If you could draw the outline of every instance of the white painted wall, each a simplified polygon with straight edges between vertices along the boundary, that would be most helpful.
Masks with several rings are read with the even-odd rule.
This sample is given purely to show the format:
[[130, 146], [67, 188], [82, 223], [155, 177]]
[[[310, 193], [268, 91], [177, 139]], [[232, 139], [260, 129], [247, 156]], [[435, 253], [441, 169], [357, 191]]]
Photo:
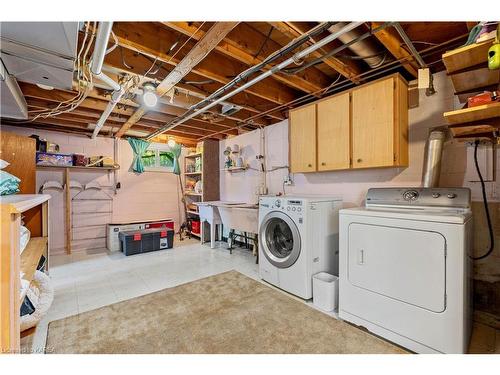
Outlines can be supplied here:
[[[118, 163], [121, 167], [119, 171], [117, 181], [121, 182], [121, 188], [115, 196], [112, 190], [113, 182], [112, 173], [84, 171], [71, 171], [71, 179], [76, 180], [83, 184], [93, 181], [97, 181], [103, 186], [107, 186], [106, 192], [113, 196], [112, 208], [114, 214], [75, 215], [75, 224], [87, 225], [92, 224], [100, 225], [93, 228], [82, 229], [74, 231], [74, 251], [105, 247], [105, 239], [95, 239], [95, 237], [104, 237], [105, 223], [112, 222], [150, 220], [169, 218], [174, 219], [176, 231], [178, 229], [181, 215], [179, 208], [181, 194], [177, 176], [171, 173], [157, 172], [145, 172], [139, 175], [131, 171], [133, 153], [131, 148], [126, 140], [120, 140], [118, 144], [119, 154]], [[94, 155], [106, 155], [113, 156], [113, 139], [99, 137], [94, 140], [86, 137], [36, 129], [2, 126], [2, 130], [28, 136], [32, 134], [36, 134], [60, 145], [60, 153], [82, 153], [87, 156]], [[52, 254], [63, 252], [65, 247], [64, 193], [51, 190], [52, 198], [50, 202], [51, 217], [50, 222], [51, 248]], [[45, 171], [37, 170], [37, 191], [47, 180], [55, 180], [63, 183], [63, 172], [58, 170]], [[94, 210], [106, 211], [109, 203], [105, 201], [87, 201], [74, 206], [74, 212]], [[84, 198], [101, 198], [105, 196], [101, 193], [85, 193]], [[78, 192], [72, 190], [73, 196]], [[92, 238], [89, 240], [81, 240], [84, 238]]]
[[[371, 187], [398, 186], [421, 186], [425, 144], [430, 129], [445, 124], [442, 113], [457, 108], [459, 104], [454, 96], [451, 82], [444, 72], [435, 75], [434, 82], [437, 93], [428, 98], [422, 90], [419, 99], [419, 106], [409, 110], [409, 146], [410, 160], [408, 168], [392, 168], [310, 173], [297, 173], [293, 175], [294, 185], [285, 187], [286, 194], [326, 194], [343, 196], [345, 207], [362, 205], [367, 189]], [[261, 129], [221, 141], [221, 169], [224, 159], [222, 153], [225, 148], [236, 143], [240, 145], [245, 160], [254, 168], [260, 166], [254, 157], [264, 150], [260, 141], [260, 132], [264, 132], [266, 139], [266, 165], [267, 169], [288, 164], [288, 120]], [[462, 142], [450, 141], [445, 145], [441, 181], [441, 186], [466, 186], [472, 188], [474, 200], [480, 200], [480, 187], [478, 183], [470, 183], [465, 180], [466, 175], [475, 175], [470, 149]], [[222, 172], [221, 177], [221, 200], [253, 202], [257, 201], [256, 191], [262, 179], [261, 173], [254, 170], [249, 170], [243, 173], [234, 173]], [[283, 183], [287, 170], [278, 170], [267, 174], [267, 182], [270, 194], [283, 193]], [[496, 199], [496, 187], [499, 183], [488, 183], [489, 198]]]

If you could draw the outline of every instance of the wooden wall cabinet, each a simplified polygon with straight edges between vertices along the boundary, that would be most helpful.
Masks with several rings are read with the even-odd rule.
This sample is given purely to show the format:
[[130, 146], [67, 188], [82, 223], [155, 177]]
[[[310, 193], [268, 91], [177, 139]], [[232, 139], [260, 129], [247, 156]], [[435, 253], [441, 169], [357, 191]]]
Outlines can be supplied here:
[[291, 172], [296, 173], [353, 169], [408, 166], [408, 84], [398, 73], [375, 81], [290, 111], [289, 122], [290, 135], [289, 155]]
[[316, 137], [316, 105], [312, 104], [290, 111], [289, 130], [290, 164], [291, 172], [311, 172], [316, 171], [316, 146], [317, 142]]

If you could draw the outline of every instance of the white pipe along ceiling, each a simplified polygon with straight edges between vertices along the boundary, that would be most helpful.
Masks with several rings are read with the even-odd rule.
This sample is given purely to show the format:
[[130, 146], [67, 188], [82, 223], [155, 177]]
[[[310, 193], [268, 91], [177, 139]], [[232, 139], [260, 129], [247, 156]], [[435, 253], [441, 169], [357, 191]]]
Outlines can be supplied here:
[[145, 138], [149, 140], [154, 137], [174, 128], [179, 125], [217, 105], [258, 82], [278, 72], [287, 66], [294, 62], [297, 62], [316, 50], [336, 39], [340, 36], [350, 31], [363, 24], [363, 22], [352, 22], [337, 31], [331, 34], [301, 51], [270, 69], [225, 95], [215, 100], [209, 104], [197, 110], [192, 113], [173, 120], [172, 122], [162, 127]]
[[106, 54], [107, 44], [112, 30], [113, 22], [100, 22], [98, 28], [93, 56], [91, 66], [91, 71], [94, 76], [106, 84], [114, 90], [110, 100], [106, 108], [97, 122], [91, 138], [95, 138], [118, 102], [119, 102], [126, 90], [119, 84], [102, 72], [102, 66]]

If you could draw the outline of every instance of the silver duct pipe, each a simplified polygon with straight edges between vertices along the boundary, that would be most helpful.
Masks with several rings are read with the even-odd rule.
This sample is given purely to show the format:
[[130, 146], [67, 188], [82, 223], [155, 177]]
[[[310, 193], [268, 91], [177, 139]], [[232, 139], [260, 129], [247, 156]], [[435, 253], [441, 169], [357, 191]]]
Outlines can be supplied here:
[[108, 41], [112, 31], [113, 22], [100, 22], [98, 28], [91, 66], [91, 71], [94, 76], [106, 84], [114, 90], [110, 101], [97, 122], [92, 135], [92, 139], [96, 137], [116, 105], [118, 103], [125, 92], [124, 88], [119, 84], [102, 72], [102, 67], [106, 53]]
[[[373, 40], [365, 39], [360, 41], [350, 44], [348, 48], [354, 53], [362, 58], [371, 68], [375, 68], [379, 66], [384, 62], [384, 58], [380, 55], [376, 56], [380, 51], [378, 50], [377, 45]], [[343, 34], [338, 39], [345, 44], [351, 43], [353, 41], [362, 37], [363, 33], [359, 30], [353, 30]], [[332, 33], [337, 32], [347, 25], [347, 22], [339, 22], [332, 26], [328, 30]]]
[[154, 137], [176, 127], [203, 112], [230, 98], [240, 92], [243, 91], [266, 78], [278, 72], [287, 66], [294, 62], [298, 62], [311, 53], [331, 42], [336, 39], [341, 35], [354, 29], [364, 23], [362, 22], [352, 22], [337, 32], [331, 34], [301, 51], [298, 52], [291, 57], [287, 59], [270, 69], [259, 75], [253, 79], [242, 85], [225, 95], [215, 100], [209, 104], [203, 107], [198, 109], [192, 113], [181, 117], [179, 120], [175, 119], [170, 123], [162, 127], [145, 138], [149, 140]]
[[423, 172], [423, 187], [438, 187], [439, 183], [443, 147], [446, 136], [445, 132], [441, 130], [434, 130], [429, 135], [426, 145]]

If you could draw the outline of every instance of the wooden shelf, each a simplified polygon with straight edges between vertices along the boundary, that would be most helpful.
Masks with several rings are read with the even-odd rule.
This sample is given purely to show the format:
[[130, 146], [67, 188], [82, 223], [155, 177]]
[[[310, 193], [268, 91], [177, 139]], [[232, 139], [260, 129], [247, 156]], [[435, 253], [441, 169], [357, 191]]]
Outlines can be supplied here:
[[196, 196], [201, 196], [204, 194], [192, 192], [185, 192], [185, 195]]
[[187, 176], [195, 176], [200, 175], [203, 173], [201, 172], [185, 172], [184, 174]]
[[186, 155], [185, 158], [192, 158], [201, 157], [202, 155], [202, 153], [194, 153], [196, 154]]
[[242, 167], [234, 167], [222, 169], [223, 171], [230, 172], [240, 172], [244, 171], [249, 168], [246, 166]]
[[6, 204], [10, 205], [18, 212], [24, 212], [49, 200], [51, 196], [47, 194], [14, 194], [0, 197], [0, 204]]
[[62, 169], [83, 170], [93, 170], [91, 171], [101, 170], [106, 171], [117, 170], [120, 168], [118, 167], [95, 167], [75, 166], [56, 166], [40, 165], [36, 165], [37, 170], [38, 169]]
[[446, 121], [450, 125], [456, 125], [473, 123], [480, 125], [487, 125], [489, 124], [477, 124], [477, 122], [491, 119], [500, 118], [500, 102], [492, 103], [458, 110], [446, 112], [443, 115]]
[[[487, 66], [487, 56], [488, 50], [494, 42], [494, 38], [487, 41], [459, 48], [448, 52], [442, 55], [443, 62], [452, 81], [457, 95], [482, 91], [491, 87], [495, 89], [499, 82], [500, 78], [500, 70], [489, 70]], [[463, 102], [466, 96], [460, 100]]]
[[192, 211], [188, 210], [187, 213], [190, 214], [199, 215], [199, 213], [195, 211]]
[[[41, 256], [46, 252], [48, 239], [47, 237], [32, 237], [28, 243], [25, 249], [21, 254], [20, 259], [20, 271], [24, 274], [21, 278], [30, 282], [32, 281], [37, 267], [39, 263]], [[24, 300], [24, 295], [21, 295], [21, 302], [23, 298]]]

